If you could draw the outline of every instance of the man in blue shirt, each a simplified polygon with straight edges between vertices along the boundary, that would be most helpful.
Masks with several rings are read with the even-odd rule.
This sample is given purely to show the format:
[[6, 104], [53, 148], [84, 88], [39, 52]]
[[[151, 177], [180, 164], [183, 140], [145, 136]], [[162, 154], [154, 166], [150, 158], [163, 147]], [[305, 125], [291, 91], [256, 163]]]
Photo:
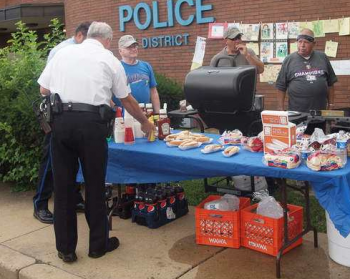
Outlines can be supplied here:
[[[127, 76], [128, 82], [131, 88], [131, 92], [134, 98], [140, 103], [152, 103], [153, 107], [153, 111], [156, 115], [159, 113], [160, 105], [159, 95], [156, 87], [157, 85], [152, 67], [149, 63], [141, 60], [137, 60], [138, 54], [138, 43], [133, 36], [129, 35], [123, 35], [119, 40], [118, 46], [121, 57], [121, 61], [124, 68]], [[118, 106], [120, 104], [117, 99], [115, 102]]]

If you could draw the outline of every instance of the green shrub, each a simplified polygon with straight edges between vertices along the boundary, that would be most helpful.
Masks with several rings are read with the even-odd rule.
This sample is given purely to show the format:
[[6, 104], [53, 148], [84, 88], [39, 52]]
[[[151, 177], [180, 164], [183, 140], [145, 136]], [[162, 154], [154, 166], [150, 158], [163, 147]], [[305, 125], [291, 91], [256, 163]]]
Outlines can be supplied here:
[[43, 138], [43, 133], [41, 132], [32, 107], [33, 102], [39, 98], [39, 87], [37, 80], [45, 65], [48, 51], [63, 38], [59, 33], [63, 35], [62, 26], [57, 19], [51, 21], [51, 26], [54, 35], [46, 34], [44, 42], [38, 42], [37, 32], [29, 30], [22, 21], [17, 23], [17, 31], [11, 35], [12, 37], [8, 42], [10, 46], [0, 49], [0, 97], [1, 101], [0, 106], [0, 180], [8, 182], [14, 182], [18, 185], [30, 186], [36, 182], [41, 153], [41, 145]]
[[168, 111], [179, 109], [179, 101], [185, 98], [183, 93], [182, 86], [178, 83], [162, 74], [156, 73], [155, 72], [155, 76], [157, 81], [157, 88], [160, 98], [161, 103], [167, 103], [168, 107]]

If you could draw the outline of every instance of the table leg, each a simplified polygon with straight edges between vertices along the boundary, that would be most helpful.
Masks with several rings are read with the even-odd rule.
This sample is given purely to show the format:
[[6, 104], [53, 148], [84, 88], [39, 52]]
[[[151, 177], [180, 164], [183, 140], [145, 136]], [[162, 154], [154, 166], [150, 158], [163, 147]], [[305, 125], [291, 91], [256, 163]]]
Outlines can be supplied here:
[[[285, 179], [280, 179], [281, 193], [281, 203], [283, 208], [284, 226], [284, 243], [278, 253], [276, 257], [276, 277], [281, 279], [281, 271], [280, 264], [281, 258], [283, 254], [283, 251], [299, 239], [313, 229], [314, 235], [314, 248], [318, 247], [317, 229], [311, 225], [310, 203], [309, 194], [309, 183], [305, 181], [305, 186], [298, 188], [292, 186], [288, 186]], [[299, 234], [295, 237], [289, 241], [288, 234], [288, 216], [287, 211], [288, 213], [287, 202], [287, 186], [303, 193], [304, 194], [305, 202], [306, 222], [306, 226], [304, 230]]]
[[113, 201], [110, 212], [109, 211], [108, 218], [109, 230], [112, 230], [112, 218], [114, 210], [119, 207], [121, 200], [121, 184], [113, 184], [113, 186], [117, 185], [117, 197], [113, 197]]

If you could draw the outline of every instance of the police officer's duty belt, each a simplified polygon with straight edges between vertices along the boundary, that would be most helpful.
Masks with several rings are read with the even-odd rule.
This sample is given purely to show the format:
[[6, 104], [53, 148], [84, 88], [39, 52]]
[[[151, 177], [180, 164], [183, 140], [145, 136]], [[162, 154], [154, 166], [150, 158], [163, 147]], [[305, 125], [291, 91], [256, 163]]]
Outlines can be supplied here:
[[99, 113], [99, 106], [95, 106], [87, 104], [81, 103], [63, 103], [63, 111], [75, 111], [88, 112]]

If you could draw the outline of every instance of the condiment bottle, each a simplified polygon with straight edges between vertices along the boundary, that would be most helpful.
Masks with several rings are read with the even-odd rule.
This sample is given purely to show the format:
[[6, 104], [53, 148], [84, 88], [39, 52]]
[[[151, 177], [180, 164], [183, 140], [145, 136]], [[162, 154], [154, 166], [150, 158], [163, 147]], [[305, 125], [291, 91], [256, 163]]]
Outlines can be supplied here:
[[160, 109], [160, 113], [158, 123], [157, 121], [158, 133], [158, 137], [161, 141], [162, 140], [167, 136], [170, 134], [170, 120], [167, 116], [166, 110], [164, 109]]

